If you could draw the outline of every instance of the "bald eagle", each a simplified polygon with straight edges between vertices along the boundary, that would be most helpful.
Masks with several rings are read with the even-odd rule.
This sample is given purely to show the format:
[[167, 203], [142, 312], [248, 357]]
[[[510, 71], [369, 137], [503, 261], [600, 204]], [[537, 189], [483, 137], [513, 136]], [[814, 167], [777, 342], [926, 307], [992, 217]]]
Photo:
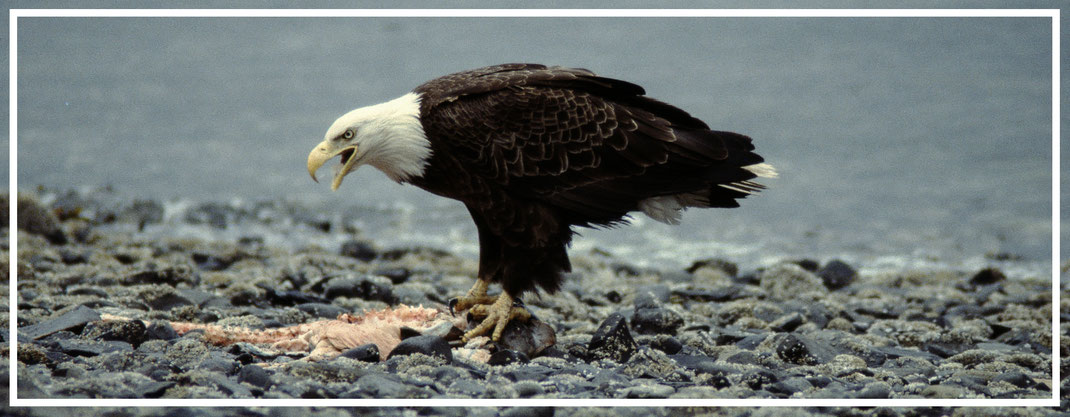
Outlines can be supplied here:
[[[508, 321], [530, 319], [530, 313], [518, 302], [523, 293], [539, 289], [552, 293], [559, 289], [563, 274], [572, 268], [566, 251], [575, 232], [572, 227], [611, 227], [626, 221], [629, 212], [639, 211], [658, 221], [676, 225], [687, 207], [738, 207], [737, 200], [765, 188], [752, 179], [776, 176], [776, 171], [755, 152], [749, 136], [715, 130], [678, 108], [646, 96], [643, 88], [629, 82], [597, 76], [589, 70], [529, 64], [506, 64], [469, 70], [433, 79], [395, 100], [354, 110], [338, 118], [311, 152], [306, 165], [312, 178], [328, 159], [340, 157], [330, 188], [336, 190], [346, 175], [363, 164], [373, 166], [398, 183], [409, 183], [434, 194], [463, 202], [477, 228], [480, 249], [477, 282], [465, 296], [453, 300], [452, 308], [485, 318], [464, 336], [465, 341], [493, 330], [490, 339], [498, 340]], [[499, 283], [504, 291], [497, 298], [486, 295], [490, 283]]]

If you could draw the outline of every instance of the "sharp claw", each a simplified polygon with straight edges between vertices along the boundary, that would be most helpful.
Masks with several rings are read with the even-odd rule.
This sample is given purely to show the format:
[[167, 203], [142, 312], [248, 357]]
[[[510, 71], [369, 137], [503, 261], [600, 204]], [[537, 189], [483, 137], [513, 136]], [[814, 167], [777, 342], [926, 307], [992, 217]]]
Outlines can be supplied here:
[[455, 311], [454, 308], [458, 303], [459, 302], [458, 298], [452, 298], [448, 300], [448, 308], [451, 315], [451, 317], [456, 317]]

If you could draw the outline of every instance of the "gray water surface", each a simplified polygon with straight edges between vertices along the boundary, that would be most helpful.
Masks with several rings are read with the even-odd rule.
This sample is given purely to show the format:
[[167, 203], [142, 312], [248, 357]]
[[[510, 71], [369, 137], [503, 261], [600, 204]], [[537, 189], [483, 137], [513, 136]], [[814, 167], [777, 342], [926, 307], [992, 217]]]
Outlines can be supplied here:
[[337, 193], [311, 181], [305, 170], [305, 157], [334, 119], [348, 110], [398, 97], [425, 80], [459, 70], [506, 62], [529, 62], [582, 67], [644, 86], [649, 95], [679, 106], [716, 128], [753, 136], [759, 153], [778, 168], [781, 178], [764, 181], [770, 188], [732, 210], [690, 210], [680, 226], [672, 227], [638, 216], [632, 226], [608, 231], [584, 231], [573, 251], [598, 247], [642, 265], [678, 267], [702, 257], [726, 257], [751, 266], [790, 257], [844, 258], [867, 267], [917, 267], [932, 263], [974, 268], [991, 262], [992, 254], [1012, 255], [1029, 274], [1050, 272], [1052, 143], [1050, 19], [1040, 18], [29, 18], [18, 21], [18, 176], [20, 190], [40, 185], [57, 188], [94, 187], [107, 184], [133, 196], [172, 200], [289, 199], [330, 208], [373, 207], [360, 222], [368, 236], [390, 243], [435, 242], [475, 254], [475, 234], [463, 206], [399, 184], [368, 167], [350, 175]]

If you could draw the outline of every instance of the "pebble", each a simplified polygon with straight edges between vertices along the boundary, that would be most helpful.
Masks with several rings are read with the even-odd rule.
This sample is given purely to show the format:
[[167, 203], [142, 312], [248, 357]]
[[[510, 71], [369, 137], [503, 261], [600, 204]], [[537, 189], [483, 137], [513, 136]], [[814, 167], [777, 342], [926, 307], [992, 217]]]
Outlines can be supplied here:
[[447, 363], [453, 361], [453, 355], [449, 343], [441, 337], [428, 335], [422, 335], [407, 338], [403, 340], [388, 354], [388, 358], [418, 353], [439, 358], [445, 359]]
[[626, 362], [636, 350], [637, 345], [630, 332], [623, 316], [618, 313], [614, 313], [605, 319], [592, 336], [586, 350], [593, 358], [606, 359], [621, 363]]
[[[268, 344], [211, 345], [200, 330], [179, 336], [168, 321], [242, 325], [268, 329], [321, 320], [401, 301], [436, 305], [467, 290], [478, 267], [473, 260], [429, 247], [383, 248], [343, 226], [333, 227], [330, 215], [273, 201], [267, 205], [196, 203], [173, 219], [160, 215], [164, 205], [149, 199], [110, 203], [73, 192], [57, 199], [60, 216], [37, 202], [38, 225], [19, 224], [18, 395], [37, 398], [105, 397], [110, 398], [696, 398], [1050, 398], [1050, 314], [1047, 277], [1023, 279], [995, 266], [971, 271], [860, 273], [869, 266], [842, 261], [786, 261], [743, 272], [730, 260], [713, 257], [697, 261], [686, 271], [661, 272], [605, 257], [574, 262], [575, 269], [559, 294], [524, 297], [539, 325], [511, 326], [507, 338], [479, 360], [459, 349], [451, 324], [412, 333], [381, 362], [374, 344], [355, 347], [332, 359], [309, 363], [304, 353], [279, 351]], [[114, 233], [108, 224], [136, 230], [173, 222], [237, 231], [239, 238], [209, 242], [195, 238], [138, 240], [140, 232]], [[297, 227], [293, 233], [338, 235], [342, 250], [318, 248], [279, 249], [259, 232], [240, 230], [263, 217], [267, 228]], [[513, 408], [499, 412], [510, 415], [581, 415], [579, 410]], [[420, 408], [425, 415], [496, 415], [478, 409]], [[621, 410], [624, 414], [665, 416], [668, 410]], [[895, 409], [867, 409], [867, 415], [905, 415]], [[798, 409], [798, 415], [836, 415], [825, 409]], [[1059, 415], [1056, 409], [1035, 408], [1026, 415]], [[101, 322], [103, 312], [135, 320]], [[247, 411], [251, 415], [287, 415], [280, 411]], [[2, 363], [0, 377], [6, 378], [12, 370]], [[339, 415], [326, 408], [310, 415]], [[68, 240], [52, 240], [56, 229]], [[370, 408], [370, 415], [390, 415]]]
[[827, 263], [817, 271], [817, 275], [822, 279], [825, 286], [832, 290], [837, 290], [853, 283], [857, 277], [857, 272], [849, 265], [839, 260], [832, 260]]
[[340, 356], [366, 362], [378, 362], [380, 359], [380, 351], [377, 345], [373, 343], [369, 343], [364, 345], [349, 349], [341, 354]]

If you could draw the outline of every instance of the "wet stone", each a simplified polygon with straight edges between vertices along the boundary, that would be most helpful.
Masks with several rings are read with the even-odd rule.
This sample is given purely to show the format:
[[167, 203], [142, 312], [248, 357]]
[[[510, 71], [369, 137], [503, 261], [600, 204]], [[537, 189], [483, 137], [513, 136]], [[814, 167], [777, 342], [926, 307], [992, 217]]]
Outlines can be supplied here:
[[193, 286], [199, 283], [199, 277], [187, 267], [181, 267], [176, 266], [159, 269], [151, 269], [138, 272], [129, 275], [122, 279], [125, 285], [151, 284], [161, 284], [176, 287], [183, 283]]
[[666, 335], [658, 335], [650, 344], [651, 348], [657, 349], [669, 355], [673, 355], [679, 353], [683, 348], [683, 344], [674, 337]]
[[177, 385], [177, 383], [172, 381], [153, 381], [138, 385], [135, 389], [135, 397], [146, 398], [161, 398], [167, 390]]
[[520, 381], [542, 381], [556, 372], [554, 370], [545, 366], [532, 364], [528, 364], [506, 372], [504, 375], [511, 380], [519, 382]]
[[485, 385], [470, 379], [459, 379], [452, 382], [447, 389], [448, 392], [475, 398], [483, 397], [486, 393], [487, 389]]
[[726, 260], [715, 258], [710, 258], [696, 261], [686, 269], [688, 273], [694, 273], [701, 268], [712, 268], [721, 270], [729, 276], [733, 277], [737, 275], [740, 270], [736, 264]]
[[128, 343], [120, 341], [100, 341], [77, 339], [68, 339], [57, 342], [57, 347], [64, 353], [71, 356], [83, 356], [92, 357], [114, 352], [129, 352], [133, 351], [133, 347]]
[[666, 398], [675, 392], [674, 388], [670, 386], [658, 384], [649, 384], [630, 387], [624, 390], [624, 394], [625, 398], [637, 398], [641, 399], [662, 398]]
[[398, 376], [379, 372], [373, 372], [360, 377], [355, 383], [356, 388], [345, 395], [346, 397], [369, 398], [403, 398], [408, 389]]
[[678, 314], [666, 308], [657, 307], [653, 308], [638, 308], [635, 312], [632, 319], [632, 326], [638, 334], [664, 334], [675, 335], [677, 331], [683, 324], [683, 318]]
[[532, 319], [525, 321], [514, 320], [507, 324], [496, 346], [502, 349], [515, 351], [527, 357], [537, 357], [544, 351], [556, 343], [556, 334], [552, 327], [538, 319]]
[[389, 280], [378, 277], [368, 277], [354, 278], [343, 277], [330, 280], [324, 287], [324, 295], [329, 299], [341, 297], [359, 298], [369, 300], [382, 301], [389, 304], [395, 304], [397, 300], [392, 290]]
[[806, 322], [804, 318], [799, 312], [793, 312], [775, 320], [770, 323], [770, 328], [780, 332], [791, 332]]
[[89, 324], [83, 329], [82, 336], [90, 339], [123, 341], [131, 344], [132, 346], [137, 347], [147, 339], [147, 328], [143, 322], [139, 320], [130, 320], [128, 321], [108, 321], [94, 322]]
[[247, 383], [253, 386], [266, 390], [272, 385], [271, 375], [261, 366], [249, 364], [251, 365], [244, 365], [238, 372], [237, 376], [238, 382]]
[[1021, 388], [1033, 388], [1038, 386], [1038, 384], [1034, 379], [1022, 372], [1015, 371], [1015, 372], [1002, 373], [996, 376], [992, 381], [1004, 381]]
[[363, 262], [370, 262], [379, 256], [378, 252], [370, 243], [352, 240], [342, 243], [340, 251], [341, 255], [357, 259]]
[[811, 352], [812, 341], [806, 340], [795, 334], [787, 334], [782, 336], [778, 334], [775, 350], [778, 357], [786, 362], [801, 365], [813, 365], [819, 363], [820, 359]]
[[408, 338], [402, 341], [389, 353], [388, 358], [419, 353], [429, 356], [439, 357], [449, 362], [453, 362], [453, 357], [451, 349], [447, 341], [441, 337], [426, 335], [422, 335]]
[[1005, 280], [1006, 276], [998, 268], [987, 268], [980, 271], [970, 278], [970, 284], [983, 285], [991, 284]]
[[272, 289], [266, 289], [265, 298], [273, 305], [287, 307], [307, 303], [328, 303], [326, 299], [299, 291], [280, 291]]
[[776, 382], [780, 379], [776, 374], [769, 370], [763, 369], [754, 369], [744, 372], [740, 381], [752, 389], [757, 390], [761, 389], [765, 386]]
[[56, 318], [33, 325], [23, 327], [19, 329], [19, 333], [31, 339], [36, 339], [64, 330], [77, 330], [88, 323], [101, 320], [100, 314], [94, 310], [83, 306], [78, 306], [72, 310]]
[[408, 268], [386, 268], [374, 271], [374, 275], [385, 277], [387, 278], [395, 285], [401, 284], [405, 282], [411, 277], [412, 273]]
[[[55, 245], [61, 245], [67, 243], [68, 239], [61, 226], [59, 220], [53, 212], [41, 204], [36, 198], [19, 193], [17, 197], [17, 203], [18, 221], [17, 228], [32, 234], [43, 236], [51, 243]], [[4, 210], [7, 210], [8, 199], [3, 201], [5, 204]]]
[[179, 307], [196, 305], [194, 301], [184, 296], [173, 291], [168, 291], [144, 300], [147, 305], [154, 310], [161, 311], [167, 311]]
[[365, 362], [379, 362], [380, 358], [380, 352], [378, 346], [372, 343], [367, 344], [350, 349], [342, 353], [341, 356]]
[[838, 260], [832, 260], [827, 263], [817, 271], [817, 275], [823, 280], [825, 286], [832, 290], [840, 289], [854, 282], [857, 278], [857, 272], [850, 265]]
[[889, 397], [891, 393], [891, 386], [885, 382], [873, 382], [865, 386], [858, 395], [859, 398], [884, 399]]
[[758, 365], [758, 356], [754, 352], [748, 351], [740, 351], [725, 358], [725, 362], [747, 365]]
[[775, 394], [779, 394], [789, 398], [796, 393], [803, 393], [814, 387], [807, 379], [800, 377], [791, 377], [768, 386], [767, 390]]
[[625, 318], [619, 313], [614, 313], [605, 319], [592, 336], [591, 340], [587, 347], [588, 354], [597, 359], [607, 359], [622, 363], [627, 362], [638, 346], [630, 334]]
[[487, 363], [495, 366], [506, 365], [516, 363], [526, 363], [531, 360], [524, 354], [513, 350], [501, 350], [492, 354], [491, 355]]
[[320, 318], [333, 319], [346, 312], [347, 311], [339, 307], [331, 304], [321, 303], [305, 303], [296, 306], [297, 309], [306, 313], [314, 317]]

